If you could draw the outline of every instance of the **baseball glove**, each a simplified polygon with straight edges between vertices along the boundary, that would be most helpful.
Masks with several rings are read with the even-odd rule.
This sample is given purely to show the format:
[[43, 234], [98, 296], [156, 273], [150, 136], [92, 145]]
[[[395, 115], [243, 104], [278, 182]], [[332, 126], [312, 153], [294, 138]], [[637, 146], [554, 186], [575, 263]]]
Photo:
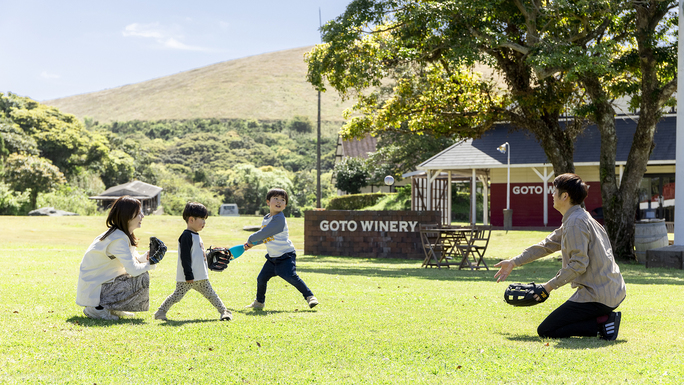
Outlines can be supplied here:
[[155, 237], [150, 237], [149, 250], [149, 258], [150, 264], [156, 264], [162, 260], [167, 250], [167, 248], [163, 242], [159, 239]]
[[[528, 284], [514, 283], [509, 285], [505, 291], [504, 298], [507, 303], [514, 306], [532, 306], [544, 302], [549, 297], [549, 293], [544, 288], [541, 284], [530, 283]], [[534, 295], [538, 296], [539, 300], [535, 299]]]
[[231, 253], [228, 249], [220, 247], [215, 248], [211, 247], [207, 251], [207, 258], [208, 268], [213, 271], [222, 272], [227, 266], [233, 258]]

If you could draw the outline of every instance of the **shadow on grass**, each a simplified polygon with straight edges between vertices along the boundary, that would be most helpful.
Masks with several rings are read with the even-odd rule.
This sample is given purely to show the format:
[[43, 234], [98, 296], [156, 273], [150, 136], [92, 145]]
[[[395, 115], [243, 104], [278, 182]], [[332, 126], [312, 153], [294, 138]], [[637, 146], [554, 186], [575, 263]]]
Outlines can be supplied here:
[[179, 320], [175, 320], [169, 319], [165, 321], [161, 321], [160, 326], [173, 327], [177, 327], [182, 326], [186, 324], [194, 324], [214, 322], [227, 322], [225, 321], [221, 321], [217, 318], [218, 319], [199, 319]]
[[547, 339], [534, 335], [511, 334], [501, 333], [506, 338], [511, 341], [526, 342], [538, 342], [557, 349], [577, 350], [594, 349], [603, 348], [616, 345], [617, 344], [627, 343], [627, 340], [605, 341], [597, 337], [577, 337], [557, 339]]
[[118, 320], [99, 320], [91, 319], [87, 317], [83, 316], [74, 316], [65, 320], [67, 322], [76, 325], [90, 327], [106, 327], [118, 324], [124, 324], [141, 325], [146, 323], [143, 319], [137, 318], [121, 318]]
[[302, 309], [300, 310], [287, 311], [283, 310], [248, 310], [240, 311], [240, 314], [253, 317], [262, 317], [275, 314], [286, 313], [292, 314], [299, 313], [314, 313], [317, 311], [313, 309]]
[[[489, 270], [473, 270], [467, 269], [459, 270], [457, 266], [437, 268], [422, 268], [420, 260], [393, 259], [379, 258], [375, 259], [348, 257], [327, 257], [305, 256], [296, 258], [301, 264], [297, 268], [299, 272], [336, 275], [376, 276], [390, 278], [403, 278], [407, 277], [434, 280], [449, 281], [486, 281], [495, 282], [494, 276], [499, 269], [493, 266], [501, 259], [486, 259]], [[653, 284], [684, 285], [684, 270], [657, 268], [646, 269], [644, 265], [633, 263], [618, 262], [620, 269], [627, 284], [639, 284], [648, 285]], [[554, 277], [562, 266], [560, 261], [552, 258], [547, 258], [524, 265], [513, 270], [506, 282], [545, 282]]]
[[552, 343], [556, 343], [554, 347], [558, 349], [575, 350], [597, 349], [615, 346], [618, 344], [623, 344], [629, 341], [622, 339], [618, 339], [614, 341], [606, 341], [596, 337], [578, 337], [574, 338], [562, 339], [548, 341]]
[[[495, 282], [494, 276], [499, 269], [492, 266], [499, 261], [487, 260], [490, 269], [473, 270], [467, 269], [459, 270], [457, 266], [437, 268], [421, 268], [421, 261], [394, 259], [359, 259], [351, 257], [318, 257], [314, 257], [303, 261], [307, 264], [298, 264], [297, 269], [300, 273], [311, 273], [337, 275], [348, 275], [393, 278], [416, 278], [443, 281], [472, 281]], [[560, 267], [560, 263], [553, 263], [546, 261], [540, 261], [534, 264], [525, 266], [513, 271], [508, 280], [512, 282], [531, 282], [546, 281], [555, 275]], [[415, 263], [415, 267], [409, 264]]]

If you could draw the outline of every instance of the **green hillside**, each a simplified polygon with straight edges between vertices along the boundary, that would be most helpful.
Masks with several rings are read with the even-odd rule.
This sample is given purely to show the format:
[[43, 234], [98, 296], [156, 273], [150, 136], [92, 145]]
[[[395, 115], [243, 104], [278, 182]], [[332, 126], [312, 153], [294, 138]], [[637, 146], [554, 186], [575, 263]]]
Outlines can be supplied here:
[[[307, 116], [314, 122], [317, 118], [317, 93], [305, 79], [307, 68], [303, 55], [313, 47], [304, 47], [227, 61], [144, 82], [86, 94], [45, 101], [43, 103], [75, 115], [80, 118], [89, 117], [101, 122], [144, 120], [183, 120], [203, 118], [232, 119], [286, 120], [296, 116]], [[352, 105], [350, 101], [344, 102], [333, 92], [322, 93], [322, 105], [321, 119], [325, 121], [342, 121], [342, 111]]]

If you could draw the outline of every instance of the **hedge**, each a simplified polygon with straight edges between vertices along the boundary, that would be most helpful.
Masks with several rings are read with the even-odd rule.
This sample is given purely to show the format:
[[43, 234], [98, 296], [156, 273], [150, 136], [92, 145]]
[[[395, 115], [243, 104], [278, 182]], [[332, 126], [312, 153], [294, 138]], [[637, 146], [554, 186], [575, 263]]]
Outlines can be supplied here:
[[326, 208], [329, 210], [357, 210], [374, 205], [380, 200], [389, 194], [385, 193], [366, 193], [364, 194], [353, 194], [341, 196], [330, 199]]

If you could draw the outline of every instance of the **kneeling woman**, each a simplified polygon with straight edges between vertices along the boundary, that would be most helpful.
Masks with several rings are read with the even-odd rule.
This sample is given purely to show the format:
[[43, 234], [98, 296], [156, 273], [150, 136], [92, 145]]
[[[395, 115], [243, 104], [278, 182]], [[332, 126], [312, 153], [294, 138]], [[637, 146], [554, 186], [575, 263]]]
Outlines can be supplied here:
[[133, 233], [141, 224], [143, 217], [142, 206], [139, 200], [123, 195], [115, 201], [111, 208], [106, 221], [108, 230], [98, 236], [87, 250], [81, 263], [77, 291], [76, 304], [85, 307], [84, 314], [94, 319], [116, 320], [123, 316], [132, 316], [132, 312], [148, 311], [149, 307], [149, 271], [157, 266], [150, 264], [148, 251], [141, 255], [136, 251], [137, 239]]

